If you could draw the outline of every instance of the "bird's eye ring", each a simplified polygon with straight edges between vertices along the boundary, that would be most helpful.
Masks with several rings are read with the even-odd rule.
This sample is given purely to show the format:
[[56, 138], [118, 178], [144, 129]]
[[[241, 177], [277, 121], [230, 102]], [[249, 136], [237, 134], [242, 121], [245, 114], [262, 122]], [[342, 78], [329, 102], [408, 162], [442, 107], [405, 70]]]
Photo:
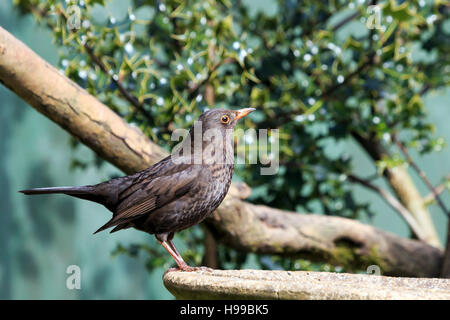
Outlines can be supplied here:
[[227, 115], [223, 115], [220, 120], [221, 120], [222, 123], [225, 124], [229, 123], [230, 119], [231, 118]]

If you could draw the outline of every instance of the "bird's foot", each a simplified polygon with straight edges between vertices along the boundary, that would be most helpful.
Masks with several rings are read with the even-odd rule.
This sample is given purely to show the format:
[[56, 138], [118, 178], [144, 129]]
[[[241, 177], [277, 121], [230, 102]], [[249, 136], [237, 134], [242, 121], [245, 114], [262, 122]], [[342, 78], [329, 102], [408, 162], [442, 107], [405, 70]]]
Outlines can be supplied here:
[[192, 271], [198, 271], [211, 272], [209, 273], [213, 272], [214, 269], [204, 266], [199, 266], [201, 267], [189, 267], [193, 269]]
[[176, 271], [192, 272], [197, 271], [211, 272], [214, 270], [212, 269], [204, 266], [198, 267], [192, 267], [186, 264], [187, 265], [184, 265], [173, 268], [168, 269], [167, 272]]

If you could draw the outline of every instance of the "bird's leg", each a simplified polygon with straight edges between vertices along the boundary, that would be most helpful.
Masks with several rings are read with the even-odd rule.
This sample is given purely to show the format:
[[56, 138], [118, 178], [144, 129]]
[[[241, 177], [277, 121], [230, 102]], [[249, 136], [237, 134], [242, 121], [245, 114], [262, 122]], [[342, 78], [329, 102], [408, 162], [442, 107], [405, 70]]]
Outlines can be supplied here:
[[[211, 272], [214, 270], [208, 267], [203, 266], [199, 267], [191, 267], [187, 265], [186, 266], [190, 269], [188, 270], [182, 270], [185, 271], [193, 271], [198, 270]], [[176, 248], [174, 244], [170, 238], [168, 241], [168, 243], [169, 245], [174, 252], [179, 256], [181, 260], [183, 260], [180, 254]]]
[[182, 257], [176, 248], [171, 240], [165, 241], [160, 241], [158, 240], [161, 245], [166, 249], [173, 258], [177, 264], [179, 270], [184, 271], [190, 272], [193, 271], [207, 271], [212, 272], [212, 269], [207, 267], [192, 267], [188, 265], [187, 264]]
[[169, 241], [168, 239], [168, 244], [170, 247], [175, 253], [177, 255], [181, 258], [181, 254], [179, 253], [171, 239]]
[[160, 241], [158, 240], [161, 245], [166, 249], [173, 258], [177, 264], [179, 269], [183, 271], [193, 271], [196, 269], [192, 267], [191, 267], [186, 263], [178, 252], [173, 244], [169, 239], [169, 243], [166, 241]]

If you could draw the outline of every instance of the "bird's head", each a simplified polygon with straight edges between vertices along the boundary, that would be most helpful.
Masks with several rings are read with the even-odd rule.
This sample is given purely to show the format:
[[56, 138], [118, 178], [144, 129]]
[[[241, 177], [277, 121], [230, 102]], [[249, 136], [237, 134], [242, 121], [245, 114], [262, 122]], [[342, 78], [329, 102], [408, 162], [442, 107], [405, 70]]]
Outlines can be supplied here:
[[213, 129], [233, 129], [237, 123], [238, 120], [246, 116], [256, 110], [253, 108], [245, 108], [237, 110], [219, 109], [215, 109], [209, 110], [205, 112], [199, 117], [198, 121], [200, 121], [204, 130]]
[[[233, 163], [233, 130], [238, 120], [244, 117], [254, 110], [254, 108], [246, 108], [238, 110], [218, 109], [208, 110], [201, 115], [191, 128], [188, 135], [183, 141], [179, 148], [175, 147], [173, 153], [182, 161], [191, 161], [193, 155], [205, 163], [211, 164], [212, 163]], [[196, 152], [200, 150], [200, 153]]]

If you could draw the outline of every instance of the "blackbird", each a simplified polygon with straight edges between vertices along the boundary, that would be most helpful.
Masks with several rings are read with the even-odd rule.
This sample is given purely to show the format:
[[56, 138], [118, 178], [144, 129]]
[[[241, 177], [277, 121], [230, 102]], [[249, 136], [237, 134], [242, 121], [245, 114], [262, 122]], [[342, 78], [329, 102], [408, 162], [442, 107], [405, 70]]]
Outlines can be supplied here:
[[174, 153], [148, 168], [138, 173], [113, 179], [99, 184], [74, 187], [57, 187], [30, 189], [19, 191], [27, 195], [60, 193], [102, 204], [113, 213], [113, 217], [93, 234], [112, 227], [111, 233], [123, 229], [132, 228], [152, 234], [174, 259], [179, 269], [185, 271], [192, 271], [198, 268], [188, 266], [175, 247], [172, 241], [175, 232], [188, 228], [200, 222], [216, 209], [223, 200], [230, 186], [234, 168], [233, 142], [230, 135], [238, 120], [256, 109], [245, 108], [236, 111], [223, 109], [213, 109], [203, 113], [178, 148], [178, 154]]

